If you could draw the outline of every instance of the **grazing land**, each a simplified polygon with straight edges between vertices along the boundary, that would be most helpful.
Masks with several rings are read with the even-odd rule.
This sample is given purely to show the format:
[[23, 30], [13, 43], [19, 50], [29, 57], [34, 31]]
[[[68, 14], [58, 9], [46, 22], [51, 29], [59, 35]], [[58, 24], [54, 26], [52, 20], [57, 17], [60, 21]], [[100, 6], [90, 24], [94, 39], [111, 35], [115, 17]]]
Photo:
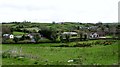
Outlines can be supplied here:
[[16, 22], [2, 23], [2, 37], [1, 35], [2, 41], [2, 65], [118, 65], [119, 63], [119, 51], [118, 47], [120, 47], [119, 43], [120, 39], [119, 35], [120, 33], [120, 24], [116, 23], [104, 23], [100, 22], [96, 23], [90, 23], [70, 22], [63, 22], [55, 23], [57, 22], [47, 23], [37, 23], [25, 21], [21, 22]]
[[[58, 43], [52, 43], [36, 44], [3, 44], [2, 47], [3, 51], [7, 53], [7, 52], [9, 53], [11, 51], [16, 51], [14, 54], [14, 52], [10, 54], [11, 56], [11, 58], [8, 57], [10, 56], [6, 56], [2, 59], [3, 65], [17, 65], [15, 64], [20, 65], [82, 65], [80, 64], [85, 65], [97, 65], [95, 64], [102, 65], [117, 65], [118, 63], [118, 41], [114, 42], [113, 44], [109, 45], [104, 45], [100, 44], [92, 45], [92, 47], [55, 47], [53, 46], [60, 45], [60, 43], [56, 44]], [[68, 44], [73, 45], [74, 45], [74, 42], [72, 42]], [[74, 60], [70, 62], [69, 61], [69, 60]], [[18, 57], [21, 55], [22, 55], [22, 57]], [[90, 42], [92, 42], [91, 40]], [[21, 49], [21, 53], [20, 51]], [[51, 46], [53, 47], [50, 47]]]

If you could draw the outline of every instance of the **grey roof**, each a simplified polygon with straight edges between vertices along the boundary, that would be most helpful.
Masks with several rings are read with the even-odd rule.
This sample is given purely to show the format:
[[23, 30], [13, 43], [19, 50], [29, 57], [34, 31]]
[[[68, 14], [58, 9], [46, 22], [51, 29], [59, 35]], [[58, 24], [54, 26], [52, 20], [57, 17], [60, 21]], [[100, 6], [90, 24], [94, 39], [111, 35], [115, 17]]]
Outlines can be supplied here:
[[11, 34], [3, 34], [3, 36], [9, 36]]

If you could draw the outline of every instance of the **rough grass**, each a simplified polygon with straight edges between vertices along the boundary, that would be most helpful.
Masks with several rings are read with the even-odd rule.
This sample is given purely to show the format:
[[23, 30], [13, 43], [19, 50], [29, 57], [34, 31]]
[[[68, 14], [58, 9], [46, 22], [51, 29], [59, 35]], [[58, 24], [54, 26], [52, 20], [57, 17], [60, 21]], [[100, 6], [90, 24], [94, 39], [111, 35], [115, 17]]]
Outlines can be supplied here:
[[[22, 46], [22, 54], [25, 55], [37, 56], [39, 58], [35, 59], [37, 58], [21, 58], [23, 59], [15, 58], [3, 58], [2, 62], [4, 66], [5, 65], [17, 65], [15, 64], [22, 65], [31, 65], [35, 64], [40, 65], [48, 65], [46, 64], [53, 65], [79, 65], [83, 64], [81, 65], [96, 65], [94, 64], [102, 65], [100, 64], [105, 65], [110, 65], [117, 64], [118, 62], [118, 44], [117, 42], [111, 45], [103, 46], [105, 45], [96, 45], [92, 47], [75, 47], [77, 48], [73, 47], [45, 47], [47, 46], [41, 47], [41, 44], [37, 44], [27, 45], [28, 44], [20, 45], [21, 44], [17, 45], [13, 45], [7, 44], [9, 45], [3, 45], [2, 47], [3, 51], [5, 51], [11, 49], [16, 49], [17, 52], [18, 50], [18, 54]], [[45, 43], [47, 44], [42, 44], [42, 46], [45, 45], [50, 45], [48, 46], [52, 45], [52, 44], [52, 43]], [[75, 60], [72, 62], [68, 62], [68, 60]], [[54, 45], [57, 45], [57, 43], [56, 43], [53, 44]], [[58, 45], [60, 45], [59, 43]]]

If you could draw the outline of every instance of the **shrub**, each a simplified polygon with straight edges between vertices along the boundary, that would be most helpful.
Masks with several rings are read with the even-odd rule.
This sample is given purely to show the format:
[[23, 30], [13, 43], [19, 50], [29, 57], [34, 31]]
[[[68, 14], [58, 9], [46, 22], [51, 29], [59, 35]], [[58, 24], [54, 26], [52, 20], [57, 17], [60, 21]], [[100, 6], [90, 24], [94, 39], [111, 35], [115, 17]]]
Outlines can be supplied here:
[[58, 37], [56, 29], [53, 29], [49, 28], [51, 29], [47, 28], [40, 28], [42, 29], [38, 31], [42, 36], [47, 38], [52, 41], [56, 41], [56, 40]]
[[70, 34], [65, 34], [66, 42], [69, 42], [70, 40]]
[[38, 61], [35, 61], [34, 64], [38, 64]]
[[58, 46], [54, 46], [57, 47], [70, 47], [66, 44], [62, 44]]
[[7, 42], [5, 43], [14, 43], [13, 39], [9, 39], [5, 41]]
[[79, 43], [75, 43], [77, 44], [72, 47], [91, 47], [91, 43], [81, 43], [83, 44]]
[[19, 41], [19, 43], [27, 43], [31, 41], [29, 40], [21, 40], [23, 41]]
[[45, 39], [40, 39], [39, 41], [40, 43], [44, 43], [51, 42], [51, 40], [44, 38]]
[[10, 53], [7, 52], [3, 52], [2, 54], [2, 58], [10, 58]]
[[38, 42], [41, 37], [37, 34], [35, 36], [34, 34], [34, 39], [37, 44]]
[[14, 37], [14, 39], [13, 39], [15, 42], [16, 44], [19, 40], [19, 38], [15, 37]]

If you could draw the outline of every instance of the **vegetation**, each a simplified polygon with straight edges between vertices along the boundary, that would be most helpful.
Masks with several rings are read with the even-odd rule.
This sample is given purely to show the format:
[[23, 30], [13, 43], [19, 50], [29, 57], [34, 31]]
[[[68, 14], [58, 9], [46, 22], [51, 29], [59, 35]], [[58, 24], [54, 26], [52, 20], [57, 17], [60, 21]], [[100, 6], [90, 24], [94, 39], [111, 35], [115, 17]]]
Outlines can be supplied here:
[[14, 30], [13, 35], [23, 35], [25, 33], [21, 32], [17, 32], [15, 31]]
[[45, 29], [41, 29], [39, 32], [40, 34], [49, 39], [53, 41], [56, 41], [57, 37], [57, 31], [56, 33], [55, 29], [43, 28]]
[[[16, 44], [12, 45], [12, 44], [10, 45], [4, 44], [2, 48], [4, 52], [3, 57], [3, 65], [17, 65], [15, 64], [23, 65], [27, 65], [25, 64], [29, 65], [33, 64], [34, 65], [72, 65], [70, 64], [75, 65], [82, 65], [80, 64], [85, 65], [117, 65], [118, 63], [118, 42], [119, 41], [115, 42], [110, 45], [105, 46], [103, 45], [98, 44], [94, 45], [92, 45], [92, 47], [83, 48], [79, 48], [75, 47], [77, 48], [69, 47], [70, 48], [64, 47], [47, 47], [53, 45], [53, 46], [57, 45], [61, 45], [58, 43], [52, 44], [54, 43], [38, 44], [34, 45], [30, 44], [29, 45], [25, 44]], [[88, 43], [93, 42], [99, 42], [97, 41], [91, 41]], [[73, 60], [73, 62], [68, 62], [69, 60]], [[72, 42], [74, 43], [71, 43], [71, 45], [76, 43]], [[20, 52], [21, 49], [21, 54]], [[14, 53], [9, 53], [12, 52]], [[81, 41], [80, 43], [82, 43]]]
[[[118, 36], [119, 34], [119, 28], [120, 24], [116, 23], [105, 23], [99, 22], [95, 24], [91, 23], [70, 22], [65, 22], [57, 23], [54, 21], [51, 23], [32, 23], [28, 21], [24, 21], [22, 22], [18, 22], [2, 23], [2, 44], [2, 61], [3, 65], [116, 65], [120, 64], [118, 62], [119, 55], [118, 57], [119, 49], [118, 51], [119, 41], [120, 41]], [[101, 38], [94, 38], [96, 36], [91, 36], [93, 38], [89, 38], [93, 33], [98, 33]], [[14, 37], [12, 38], [10, 38], [10, 33], [12, 35], [13, 33]], [[62, 34], [65, 32], [69, 32], [71, 34]], [[77, 33], [77, 35], [74, 34]]]
[[19, 40], [19, 38], [15, 37], [14, 37], [14, 39], [13, 39], [15, 42], [16, 44]]
[[35, 36], [34, 34], [34, 39], [37, 44], [38, 42], [40, 38], [40, 37], [37, 33]]

